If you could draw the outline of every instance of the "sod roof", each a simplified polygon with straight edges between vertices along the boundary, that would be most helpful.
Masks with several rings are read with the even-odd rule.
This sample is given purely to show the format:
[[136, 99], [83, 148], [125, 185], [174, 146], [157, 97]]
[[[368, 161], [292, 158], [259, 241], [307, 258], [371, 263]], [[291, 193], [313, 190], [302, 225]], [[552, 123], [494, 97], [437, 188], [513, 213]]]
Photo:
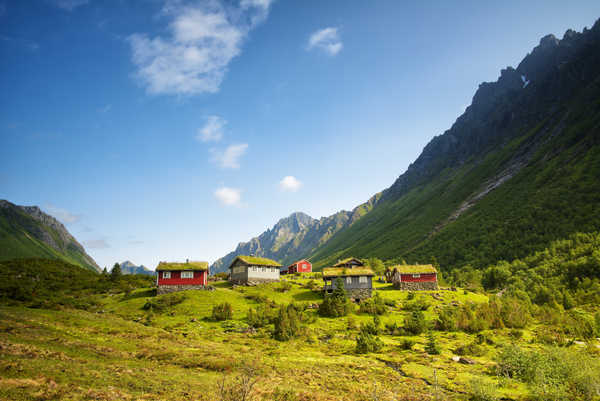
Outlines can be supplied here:
[[208, 262], [202, 261], [191, 261], [186, 263], [170, 262], [160, 262], [155, 271], [177, 271], [184, 270], [203, 271], [208, 270], [209, 265]]
[[364, 266], [364, 263], [360, 260], [356, 258], [352, 257], [347, 258], [342, 260], [339, 260], [335, 265], [334, 263], [334, 267], [341, 267], [347, 264], [352, 261], [356, 261], [360, 263], [360, 265]]
[[324, 278], [335, 277], [358, 276], [374, 276], [374, 273], [372, 269], [368, 267], [343, 268], [336, 267], [330, 267], [326, 268], [323, 268], [322, 273]]
[[243, 255], [239, 255], [233, 260], [231, 265], [233, 265], [238, 259], [248, 265], [259, 266], [266, 266], [281, 267], [282, 265], [275, 261], [267, 258]]
[[435, 267], [430, 264], [425, 265], [398, 265], [390, 267], [390, 271], [396, 269], [399, 273], [404, 274], [418, 274], [433, 273], [437, 273]]

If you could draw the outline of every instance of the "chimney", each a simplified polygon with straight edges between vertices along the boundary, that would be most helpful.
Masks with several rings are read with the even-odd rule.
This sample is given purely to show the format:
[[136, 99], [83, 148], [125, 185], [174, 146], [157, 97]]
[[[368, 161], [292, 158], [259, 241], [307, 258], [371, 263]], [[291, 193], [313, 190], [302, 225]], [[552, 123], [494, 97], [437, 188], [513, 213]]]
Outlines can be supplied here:
[[189, 263], [189, 259], [186, 259], [186, 264]]

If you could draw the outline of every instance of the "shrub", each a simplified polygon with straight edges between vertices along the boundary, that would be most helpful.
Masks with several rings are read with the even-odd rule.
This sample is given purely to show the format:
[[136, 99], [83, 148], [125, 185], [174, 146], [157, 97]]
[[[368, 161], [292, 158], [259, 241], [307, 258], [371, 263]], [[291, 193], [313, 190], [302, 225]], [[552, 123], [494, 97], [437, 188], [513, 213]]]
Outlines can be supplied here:
[[498, 395], [497, 387], [493, 382], [479, 378], [474, 378], [470, 383], [470, 394], [469, 401], [495, 401], [500, 399]]
[[287, 341], [298, 335], [300, 331], [300, 320], [296, 308], [291, 304], [286, 307], [282, 305], [279, 309], [277, 317], [274, 320], [274, 327], [273, 338], [280, 341]]
[[398, 335], [401, 331], [401, 329], [396, 322], [392, 322], [390, 323], [386, 323], [385, 326], [386, 332], [390, 335]]
[[414, 340], [410, 339], [403, 339], [400, 344], [400, 348], [404, 350], [411, 350], [415, 344], [416, 343]]
[[419, 311], [414, 311], [406, 317], [404, 323], [404, 330], [408, 333], [414, 335], [418, 335], [425, 331], [426, 327], [426, 323], [425, 318], [423, 312]]
[[321, 287], [320, 286], [315, 280], [312, 279], [308, 281], [305, 286], [309, 289], [313, 291], [317, 290]]
[[457, 325], [455, 308], [451, 306], [446, 306], [439, 311], [438, 316], [435, 322], [435, 329], [442, 331], [456, 331], [458, 327]]
[[224, 302], [213, 306], [212, 313], [212, 319], [216, 321], [223, 321], [232, 319], [233, 309], [232, 305], [228, 302]]
[[335, 284], [335, 288], [332, 294], [325, 294], [323, 302], [319, 306], [319, 313], [321, 316], [332, 317], [346, 316], [350, 311], [352, 306], [346, 295], [342, 280], [338, 278]]
[[428, 334], [428, 341], [425, 347], [425, 351], [429, 354], [432, 355], [436, 355], [440, 354], [441, 351], [439, 345], [438, 345], [434, 334], [431, 330]]
[[359, 311], [361, 313], [365, 313], [373, 315], [382, 315], [387, 313], [387, 308], [383, 298], [382, 299], [378, 293], [371, 299], [365, 300], [360, 304]]
[[420, 297], [415, 300], [411, 302], [406, 303], [403, 308], [404, 309], [410, 311], [425, 311], [432, 305], [425, 299], [426, 298]]
[[276, 289], [277, 291], [282, 292], [286, 292], [292, 289], [292, 285], [290, 282], [286, 281], [281, 281], [279, 285]]
[[463, 356], [467, 355], [472, 356], [481, 356], [485, 353], [485, 349], [480, 345], [474, 342], [472, 342], [468, 344], [462, 344], [460, 345], [454, 350], [457, 355]]
[[377, 335], [378, 331], [377, 325], [374, 322], [361, 325], [360, 331], [356, 338], [356, 352], [361, 353], [378, 352], [383, 348], [383, 344]]
[[354, 330], [358, 328], [358, 326], [356, 320], [353, 316], [348, 316], [347, 321], [347, 329], [350, 330]]
[[151, 311], [157, 313], [162, 313], [174, 306], [183, 302], [188, 297], [182, 292], [179, 292], [162, 295], [157, 297], [149, 300], [143, 305], [142, 309]]
[[275, 316], [273, 312], [273, 308], [266, 304], [262, 304], [254, 308], [249, 308], [246, 319], [248, 324], [249, 325], [255, 328], [263, 327], [274, 321]]

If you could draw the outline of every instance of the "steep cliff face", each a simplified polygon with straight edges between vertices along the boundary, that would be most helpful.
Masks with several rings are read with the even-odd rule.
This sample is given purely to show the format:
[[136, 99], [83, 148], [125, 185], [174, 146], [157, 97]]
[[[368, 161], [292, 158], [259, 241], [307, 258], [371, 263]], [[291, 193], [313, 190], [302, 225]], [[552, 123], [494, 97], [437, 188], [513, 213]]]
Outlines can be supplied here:
[[551, 241], [566, 236], [575, 231], [597, 230], [600, 225], [598, 212], [600, 187], [596, 178], [600, 173], [598, 141], [600, 137], [600, 21], [592, 29], [579, 33], [568, 30], [561, 41], [548, 34], [516, 68], [505, 68], [496, 82], [480, 84], [471, 104], [448, 131], [432, 139], [421, 154], [384, 194], [373, 211], [317, 249], [312, 256], [317, 265], [325, 265], [336, 258], [350, 254], [363, 257], [374, 256], [394, 260], [426, 261], [432, 257], [448, 268], [469, 263], [478, 266], [500, 259], [512, 259], [543, 248]]
[[101, 271], [96, 263], [85, 251], [83, 247], [67, 230], [64, 225], [53, 217], [43, 212], [36, 206], [19, 206], [5, 200], [0, 200], [0, 260], [29, 257], [40, 257], [61, 259], [96, 271]]
[[472, 103], [448, 130], [430, 141], [419, 156], [391, 186], [351, 212], [340, 212], [293, 234], [280, 248], [290, 252], [272, 252], [259, 237], [239, 246], [233, 254], [249, 252], [271, 257], [285, 263], [309, 255], [317, 269], [345, 256], [376, 257], [392, 261], [425, 262], [435, 258], [445, 269], [468, 264], [480, 266], [502, 259], [511, 260], [542, 249], [552, 241], [566, 237], [575, 231], [592, 231], [600, 229], [600, 54], [600, 19], [593, 28], [579, 33], [568, 30], [561, 41], [552, 35], [545, 36], [517, 67], [503, 69], [497, 81], [482, 83], [474, 95]]

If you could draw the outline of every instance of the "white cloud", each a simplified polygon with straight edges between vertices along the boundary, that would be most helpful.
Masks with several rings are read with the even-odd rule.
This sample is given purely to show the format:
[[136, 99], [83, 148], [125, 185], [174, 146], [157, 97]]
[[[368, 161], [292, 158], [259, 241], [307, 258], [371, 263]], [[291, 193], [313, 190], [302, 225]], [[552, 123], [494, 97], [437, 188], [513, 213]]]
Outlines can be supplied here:
[[343, 46], [338, 32], [338, 28], [328, 27], [317, 31], [311, 34], [308, 42], [307, 49], [310, 50], [316, 48], [321, 50], [332, 56], [336, 55], [340, 51], [342, 50]]
[[279, 184], [280, 188], [284, 191], [295, 192], [299, 190], [303, 184], [298, 179], [293, 176], [286, 176], [281, 180]]
[[218, 142], [223, 136], [223, 129], [227, 122], [226, 120], [216, 115], [212, 115], [207, 117], [206, 122], [204, 126], [198, 130], [196, 138], [203, 142], [213, 141]]
[[240, 205], [241, 197], [241, 190], [239, 189], [227, 187], [222, 187], [217, 189], [214, 193], [215, 197], [223, 204], [229, 206], [236, 206]]
[[213, 154], [213, 161], [217, 163], [221, 168], [227, 168], [236, 169], [240, 167], [239, 159], [244, 155], [248, 147], [248, 144], [238, 144], [229, 146], [223, 151], [219, 151], [213, 148], [211, 151]]
[[103, 249], [110, 248], [110, 245], [103, 239], [92, 239], [90, 240], [84, 241], [83, 244], [86, 248], [93, 249]]
[[74, 214], [64, 209], [56, 207], [52, 205], [46, 205], [45, 208], [48, 213], [49, 214], [65, 224], [70, 224], [78, 222], [81, 218], [82, 215]]
[[89, 3], [89, 0], [52, 0], [52, 3], [57, 7], [71, 12], [72, 11], [76, 8]]
[[230, 61], [240, 53], [242, 44], [251, 29], [267, 17], [271, 0], [243, 0], [239, 7], [225, 7], [216, 2], [210, 2], [189, 6], [184, 6], [177, 2], [167, 4], [162, 13], [170, 19], [168, 36], [151, 38], [144, 34], [133, 34], [128, 39], [132, 49], [132, 60], [137, 68], [136, 76], [149, 93], [160, 94], [193, 95], [203, 93], [214, 93], [218, 91]]

